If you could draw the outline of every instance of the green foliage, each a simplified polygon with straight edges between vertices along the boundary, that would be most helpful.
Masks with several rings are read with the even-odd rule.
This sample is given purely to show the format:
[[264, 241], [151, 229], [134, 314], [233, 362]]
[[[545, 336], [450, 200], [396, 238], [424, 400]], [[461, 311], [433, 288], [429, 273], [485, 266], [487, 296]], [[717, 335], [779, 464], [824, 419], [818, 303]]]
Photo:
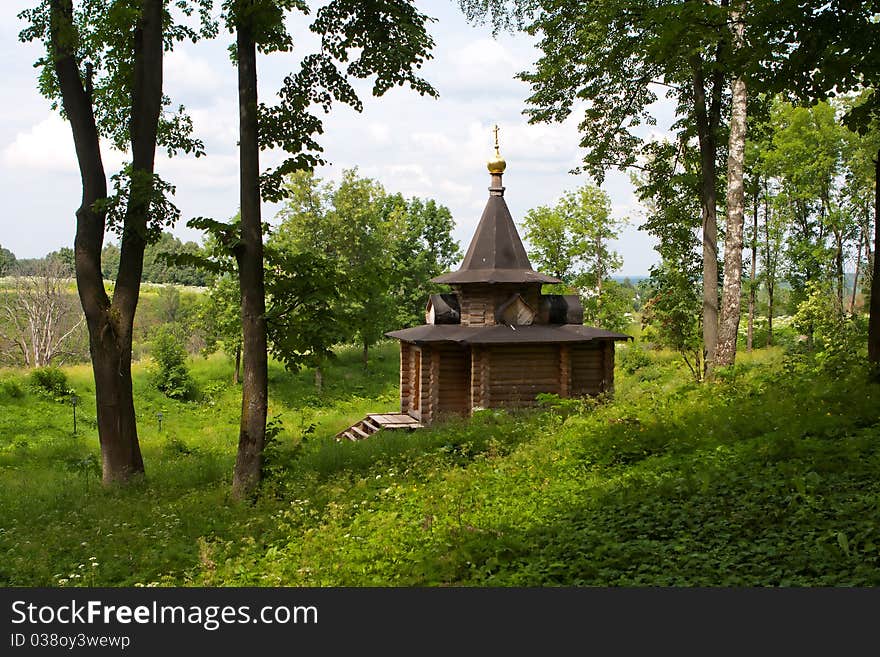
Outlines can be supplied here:
[[178, 458], [190, 456], [198, 453], [198, 450], [188, 445], [178, 437], [173, 435], [168, 437], [162, 447], [163, 453], [166, 456], [172, 458]]
[[[611, 166], [624, 169], [638, 164], [643, 142], [641, 127], [657, 122], [650, 109], [658, 98], [655, 82], [662, 81], [669, 96], [677, 100], [681, 131], [692, 137], [696, 114], [693, 99], [693, 83], [697, 70], [706, 87], [700, 90], [709, 96], [714, 79], [724, 79], [730, 69], [726, 7], [713, 3], [659, 3], [625, 0], [597, 3], [579, 3], [536, 0], [459, 0], [471, 20], [487, 15], [497, 27], [515, 25], [540, 38], [538, 45], [541, 55], [532, 69], [518, 75], [532, 87], [525, 112], [531, 122], [562, 122], [574, 112], [583, 112], [579, 125], [584, 156], [583, 169], [600, 184]], [[711, 68], [714, 75], [702, 75]], [[590, 99], [582, 106], [580, 99]]]
[[859, 370], [864, 361], [863, 348], [867, 333], [867, 319], [861, 315], [847, 316], [837, 304], [835, 296], [831, 293], [830, 286], [816, 282], [811, 282], [807, 284], [806, 299], [799, 304], [797, 312], [793, 318], [793, 325], [805, 335], [812, 336], [811, 341], [805, 345], [812, 350], [816, 365], [825, 374], [834, 378], [843, 377], [855, 370]]
[[16, 256], [9, 250], [0, 246], [0, 278], [9, 275], [16, 263]]
[[171, 327], [162, 326], [155, 332], [152, 343], [152, 357], [155, 363], [155, 367], [151, 374], [151, 381], [154, 386], [168, 397], [172, 399], [185, 400], [193, 400], [196, 396], [196, 387], [187, 367], [187, 355], [182, 343]]
[[16, 379], [5, 379], [0, 382], [0, 394], [1, 394], [11, 399], [19, 399], [25, 396], [25, 389]]
[[529, 211], [524, 219], [525, 237], [532, 248], [529, 255], [538, 269], [563, 281], [579, 293], [584, 307], [584, 322], [613, 330], [621, 330], [630, 324], [626, 315], [632, 302], [621, 287], [609, 279], [610, 274], [619, 268], [622, 262], [618, 254], [609, 249], [609, 242], [617, 238], [620, 227], [625, 220], [612, 217], [610, 199], [606, 193], [594, 185], [587, 184], [573, 192], [566, 193], [554, 207], [542, 206]]
[[[179, 219], [180, 213], [178, 209], [169, 199], [175, 192], [175, 187], [161, 179], [160, 175], [142, 170], [136, 170], [128, 163], [122, 170], [110, 177], [115, 191], [105, 199], [98, 200], [97, 209], [105, 216], [108, 228], [118, 234], [122, 240], [129, 238], [143, 239], [146, 243], [154, 243], [159, 240], [166, 227], [171, 226]], [[126, 224], [132, 212], [138, 212], [141, 207], [149, 220], [146, 227], [135, 228]]]
[[[125, 151], [129, 145], [129, 127], [130, 91], [134, 77], [135, 30], [131, 28], [139, 18], [139, 7], [121, 0], [90, 0], [82, 3], [72, 2], [72, 23], [70, 31], [60, 34], [61, 46], [68, 47], [70, 41], [74, 42], [78, 68], [89, 82], [96, 120], [101, 136], [108, 138], [119, 151]], [[179, 0], [165, 13], [164, 40], [166, 49], [171, 50], [175, 44], [185, 40], [195, 41], [216, 35], [217, 24], [211, 15], [213, 0]], [[38, 84], [40, 92], [53, 102], [53, 108], [59, 108], [61, 91], [53, 65], [50, 35], [50, 2], [43, 0], [33, 8], [22, 11], [18, 17], [29, 24], [18, 36], [24, 42], [40, 41], [45, 45], [45, 54], [35, 62], [40, 71]], [[173, 155], [178, 151], [199, 155], [203, 154], [203, 143], [192, 136], [192, 123], [187, 116], [184, 107], [171, 108], [171, 99], [163, 96], [158, 128], [157, 144]], [[193, 14], [198, 14], [198, 22], [191, 19]]]
[[449, 210], [431, 200], [403, 199], [399, 194], [390, 195], [375, 180], [359, 177], [356, 170], [346, 170], [339, 185], [327, 184], [310, 172], [298, 172], [285, 183], [290, 198], [279, 214], [282, 221], [267, 243], [267, 256], [270, 262], [267, 281], [276, 309], [269, 312], [275, 355], [293, 364], [324, 359], [333, 343], [356, 341], [368, 348], [378, 341], [385, 330], [422, 322], [427, 295], [436, 290], [427, 281], [442, 272], [458, 257], [458, 246], [451, 237], [453, 224]]
[[385, 197], [386, 213], [392, 225], [393, 248], [390, 292], [393, 298], [395, 328], [423, 324], [426, 301], [430, 294], [443, 291], [445, 287], [430, 283], [430, 279], [448, 271], [461, 255], [458, 243], [452, 237], [454, 223], [450, 210], [432, 199], [424, 200], [416, 198], [405, 201], [400, 194]]
[[699, 183], [695, 151], [691, 148], [666, 142], [654, 142], [647, 147], [652, 156], [651, 165], [642, 176], [634, 176], [638, 196], [648, 209], [645, 222], [639, 227], [658, 239], [657, 249], [662, 261], [651, 268], [641, 320], [643, 341], [678, 351], [697, 380], [703, 375], [702, 314], [702, 261], [696, 231], [699, 226], [700, 214], [696, 189]]
[[264, 488], [270, 488], [284, 473], [286, 464], [279, 439], [279, 435], [284, 431], [284, 424], [280, 415], [276, 415], [267, 419], [266, 427], [265, 440], [262, 457], [262, 484]]
[[206, 337], [205, 353], [210, 353], [220, 347], [227, 356], [234, 359], [240, 356], [242, 345], [241, 304], [240, 286], [238, 282], [231, 274], [224, 274], [215, 278], [207, 292], [199, 312], [199, 316], [205, 329]]
[[147, 245], [144, 255], [144, 267], [142, 280], [155, 283], [185, 285], [190, 286], [205, 286], [208, 282], [207, 274], [183, 259], [181, 256], [194, 256], [201, 253], [201, 248], [194, 242], [184, 242], [167, 232], [162, 232], [155, 242]]
[[[790, 377], [775, 349], [744, 354], [734, 375], [706, 384], [694, 384], [674, 353], [645, 352], [652, 361], [632, 374], [618, 368], [614, 398], [600, 403], [544, 398], [545, 408], [530, 412], [480, 411], [474, 417], [407, 434], [386, 431], [359, 443], [337, 442], [331, 436], [369, 411], [392, 410], [396, 406], [397, 368], [396, 344], [379, 346], [374, 374], [365, 380], [354, 348], [328, 364], [324, 395], [317, 397], [307, 372], [291, 373], [275, 362], [270, 365], [270, 415], [281, 422], [266, 463], [273, 471], [254, 504], [234, 504], [228, 500], [228, 478], [235, 455], [240, 395], [228, 385], [212, 407], [169, 400], [153, 388], [137, 364], [134, 382], [143, 418], [164, 410], [163, 432], [143, 419], [139, 428], [151, 475], [141, 486], [115, 494], [111, 506], [95, 475], [97, 430], [84, 422], [80, 440], [70, 440], [70, 410], [38, 396], [0, 401], [0, 581], [7, 586], [257, 585], [686, 586], [871, 586], [880, 585], [880, 535], [874, 519], [878, 494], [880, 387], [858, 374], [834, 379], [812, 366]], [[224, 385], [229, 363], [216, 358], [192, 364], [199, 386]], [[83, 392], [82, 417], [95, 416], [90, 371], [81, 367], [67, 369], [69, 381]], [[114, 559], [125, 550], [134, 561]]]
[[643, 368], [651, 365], [653, 361], [645, 349], [640, 344], [634, 344], [617, 349], [617, 358], [619, 363], [619, 367], [626, 373], [631, 375]]
[[266, 288], [269, 299], [269, 307], [266, 314], [268, 335], [273, 355], [286, 365], [287, 369], [295, 370], [304, 365], [320, 366], [323, 361], [333, 356], [332, 347], [344, 339], [346, 334], [333, 301], [338, 298], [344, 282], [336, 263], [317, 254], [281, 252], [272, 251], [268, 259], [272, 265], [267, 272]]
[[55, 367], [39, 367], [31, 371], [29, 378], [32, 389], [45, 394], [55, 397], [61, 397], [70, 393], [66, 374], [62, 369]]

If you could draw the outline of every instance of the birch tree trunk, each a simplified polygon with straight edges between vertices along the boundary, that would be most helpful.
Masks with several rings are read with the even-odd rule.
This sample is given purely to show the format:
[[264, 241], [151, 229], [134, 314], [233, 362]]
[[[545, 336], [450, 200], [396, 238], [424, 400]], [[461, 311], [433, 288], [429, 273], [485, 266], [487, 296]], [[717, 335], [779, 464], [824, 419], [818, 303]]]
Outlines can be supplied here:
[[868, 333], [868, 360], [875, 365], [880, 365], [880, 258], [877, 250], [880, 243], [880, 150], [879, 148], [875, 162], [875, 197], [874, 220], [874, 237], [873, 260]]
[[754, 320], [756, 301], [757, 286], [756, 282], [757, 258], [758, 209], [758, 201], [757, 186], [754, 198], [753, 215], [753, 221], [751, 239], [751, 258], [749, 288], [748, 318], [747, 335], [747, 351], [751, 352], [753, 348], [754, 324]]
[[856, 252], [856, 259], [853, 285], [848, 310], [848, 311], [851, 316], [854, 312], [859, 280], [862, 251], [862, 247], [864, 236], [864, 232], [859, 232], [859, 240]]
[[[729, 366], [735, 363], [738, 327], [740, 319], [744, 209], [743, 173], [747, 110], [747, 92], [744, 78], [738, 77], [732, 82], [732, 101], [727, 172], [727, 219], [725, 241], [723, 289], [715, 363], [720, 366]], [[731, 9], [733, 40], [736, 48], [742, 45], [744, 28], [741, 18], [742, 5]]]

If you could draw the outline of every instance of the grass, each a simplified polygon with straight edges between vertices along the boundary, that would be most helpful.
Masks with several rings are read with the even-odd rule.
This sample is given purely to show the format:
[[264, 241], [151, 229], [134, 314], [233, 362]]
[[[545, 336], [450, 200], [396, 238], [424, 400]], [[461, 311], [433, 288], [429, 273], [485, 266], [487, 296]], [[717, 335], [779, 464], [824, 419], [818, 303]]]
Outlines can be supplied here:
[[[361, 371], [358, 351], [346, 351], [326, 370], [324, 394], [316, 395], [310, 373], [289, 374], [273, 363], [270, 378], [270, 412], [284, 427], [267, 455], [267, 479], [257, 502], [237, 504], [227, 498], [237, 436], [239, 391], [227, 383], [232, 368], [220, 356], [191, 363], [203, 396], [199, 403], [174, 403], [149, 389], [143, 366], [134, 369], [141, 437], [148, 477], [125, 490], [101, 489], [96, 473], [98, 451], [88, 368], [67, 368], [68, 380], [83, 400], [83, 430], [72, 436], [69, 406], [30, 390], [20, 373], [0, 373], [0, 584], [30, 586], [119, 585], [468, 585], [472, 586], [643, 585], [735, 586], [744, 585], [844, 586], [880, 584], [880, 388], [858, 373], [836, 380], [794, 365], [778, 348], [742, 354], [736, 369], [722, 372], [714, 383], [696, 385], [673, 354], [656, 353], [617, 371], [615, 399], [600, 404], [549, 399], [542, 411], [517, 413], [489, 411], [411, 434], [380, 434], [360, 443], [334, 442], [332, 434], [369, 411], [393, 410], [397, 397], [396, 345], [386, 344], [375, 350], [370, 372]], [[161, 434], [155, 418], [160, 410], [164, 415]]]

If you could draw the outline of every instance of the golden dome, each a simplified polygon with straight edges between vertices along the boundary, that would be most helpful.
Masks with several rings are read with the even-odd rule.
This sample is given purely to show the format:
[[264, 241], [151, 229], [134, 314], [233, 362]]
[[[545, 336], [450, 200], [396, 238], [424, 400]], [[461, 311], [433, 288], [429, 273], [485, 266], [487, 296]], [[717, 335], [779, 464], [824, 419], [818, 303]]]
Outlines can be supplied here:
[[506, 161], [501, 157], [500, 152], [496, 150], [494, 157], [487, 162], [487, 167], [489, 172], [495, 174], [501, 174], [505, 171], [506, 167]]
[[495, 137], [495, 152], [493, 158], [488, 161], [487, 164], [488, 171], [493, 174], [502, 174], [506, 168], [506, 162], [501, 155], [499, 150], [498, 135], [499, 129], [497, 125], [496, 125], [493, 130]]

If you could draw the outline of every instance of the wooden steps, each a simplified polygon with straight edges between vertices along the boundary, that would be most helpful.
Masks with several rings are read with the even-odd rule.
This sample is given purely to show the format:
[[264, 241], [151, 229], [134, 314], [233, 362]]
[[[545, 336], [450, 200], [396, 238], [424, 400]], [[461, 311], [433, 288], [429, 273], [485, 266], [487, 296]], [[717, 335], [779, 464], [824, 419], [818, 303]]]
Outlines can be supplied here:
[[363, 419], [337, 434], [335, 439], [340, 440], [344, 438], [353, 441], [361, 440], [382, 430], [414, 430], [423, 426], [415, 417], [402, 413], [390, 413], [386, 414], [369, 414]]

